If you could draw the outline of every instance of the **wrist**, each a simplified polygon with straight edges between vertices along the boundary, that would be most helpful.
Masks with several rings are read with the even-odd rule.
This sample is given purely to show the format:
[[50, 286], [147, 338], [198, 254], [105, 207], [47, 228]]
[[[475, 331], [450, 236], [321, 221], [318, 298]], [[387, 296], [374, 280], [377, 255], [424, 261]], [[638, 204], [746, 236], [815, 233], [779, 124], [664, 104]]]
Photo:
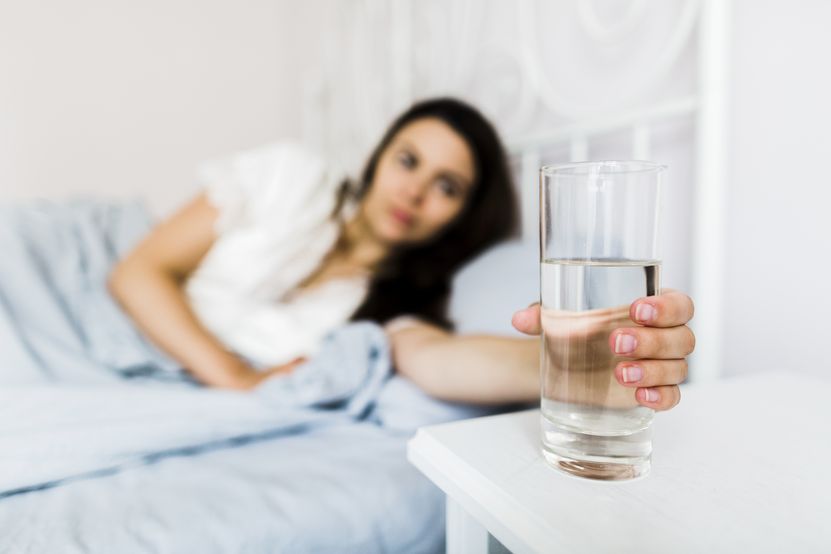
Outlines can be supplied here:
[[230, 352], [218, 359], [212, 359], [209, 364], [202, 365], [199, 372], [194, 371], [194, 376], [208, 386], [218, 388], [241, 390], [252, 389], [259, 381], [259, 373]]
[[255, 370], [249, 366], [241, 364], [232, 369], [228, 374], [228, 379], [225, 388], [241, 390], [249, 390], [257, 386], [263, 380], [264, 374]]

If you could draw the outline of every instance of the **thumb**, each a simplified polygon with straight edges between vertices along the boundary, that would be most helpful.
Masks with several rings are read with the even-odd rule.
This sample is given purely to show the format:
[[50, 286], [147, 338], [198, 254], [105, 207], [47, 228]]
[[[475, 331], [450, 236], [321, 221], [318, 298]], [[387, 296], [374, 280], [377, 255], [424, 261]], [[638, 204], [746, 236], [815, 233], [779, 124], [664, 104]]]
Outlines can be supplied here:
[[539, 303], [534, 303], [528, 307], [518, 311], [513, 315], [512, 324], [517, 330], [525, 334], [532, 335], [539, 335], [541, 331], [540, 318], [540, 308]]

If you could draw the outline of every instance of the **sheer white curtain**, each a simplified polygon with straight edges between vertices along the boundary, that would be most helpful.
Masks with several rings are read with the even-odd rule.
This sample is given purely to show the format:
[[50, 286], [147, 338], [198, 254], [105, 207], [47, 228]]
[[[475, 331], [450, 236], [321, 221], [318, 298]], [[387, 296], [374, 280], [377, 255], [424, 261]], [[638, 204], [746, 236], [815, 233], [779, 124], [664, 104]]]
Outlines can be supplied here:
[[307, 139], [322, 142], [336, 156], [358, 160], [378, 137], [391, 117], [415, 99], [442, 94], [456, 95], [468, 99], [493, 118], [508, 141], [532, 132], [550, 129], [565, 122], [597, 117], [651, 105], [664, 99], [695, 93], [694, 34], [698, 4], [697, 0], [673, 0], [668, 2], [575, 0], [520, 0], [514, 3], [495, 0], [347, 0], [336, 2], [312, 2], [307, 9], [326, 10], [315, 33], [322, 43], [319, 58], [311, 63], [304, 82], [304, 131]]

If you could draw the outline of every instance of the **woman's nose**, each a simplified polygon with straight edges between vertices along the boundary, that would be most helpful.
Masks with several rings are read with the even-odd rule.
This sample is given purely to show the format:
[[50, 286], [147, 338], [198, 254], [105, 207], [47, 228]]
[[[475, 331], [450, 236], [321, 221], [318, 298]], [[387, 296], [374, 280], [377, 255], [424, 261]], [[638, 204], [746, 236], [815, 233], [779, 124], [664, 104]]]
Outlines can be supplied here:
[[415, 204], [418, 204], [422, 202], [426, 196], [429, 189], [429, 180], [415, 176], [407, 182], [405, 186], [405, 192], [409, 201]]

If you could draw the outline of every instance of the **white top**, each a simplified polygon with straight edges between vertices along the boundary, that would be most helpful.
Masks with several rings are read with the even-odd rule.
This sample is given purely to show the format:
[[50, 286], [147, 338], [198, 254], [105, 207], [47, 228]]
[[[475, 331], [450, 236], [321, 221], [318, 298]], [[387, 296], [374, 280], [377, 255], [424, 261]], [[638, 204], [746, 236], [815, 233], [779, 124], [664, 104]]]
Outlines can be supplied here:
[[265, 367], [290, 361], [296, 357], [314, 354], [326, 333], [345, 322], [363, 301], [368, 288], [368, 277], [333, 279], [300, 294], [290, 293], [317, 268], [338, 237], [341, 221], [331, 216], [336, 204], [337, 188], [344, 175], [327, 166], [321, 158], [297, 144], [285, 142], [267, 145], [202, 165], [198, 176], [211, 203], [218, 208], [217, 239], [186, 284], [185, 290], [192, 308], [202, 323], [230, 349], [257, 367]]
[[646, 478], [622, 482], [592, 481], [563, 474], [547, 465], [541, 453], [539, 409], [422, 428], [409, 445], [409, 459], [468, 513], [515, 554], [537, 552], [590, 553], [831, 552], [831, 474], [828, 470], [831, 448], [828, 424], [831, 419], [831, 382], [788, 370], [773, 374], [744, 375], [712, 383], [682, 385], [683, 401], [675, 409], [655, 415], [652, 470]]

